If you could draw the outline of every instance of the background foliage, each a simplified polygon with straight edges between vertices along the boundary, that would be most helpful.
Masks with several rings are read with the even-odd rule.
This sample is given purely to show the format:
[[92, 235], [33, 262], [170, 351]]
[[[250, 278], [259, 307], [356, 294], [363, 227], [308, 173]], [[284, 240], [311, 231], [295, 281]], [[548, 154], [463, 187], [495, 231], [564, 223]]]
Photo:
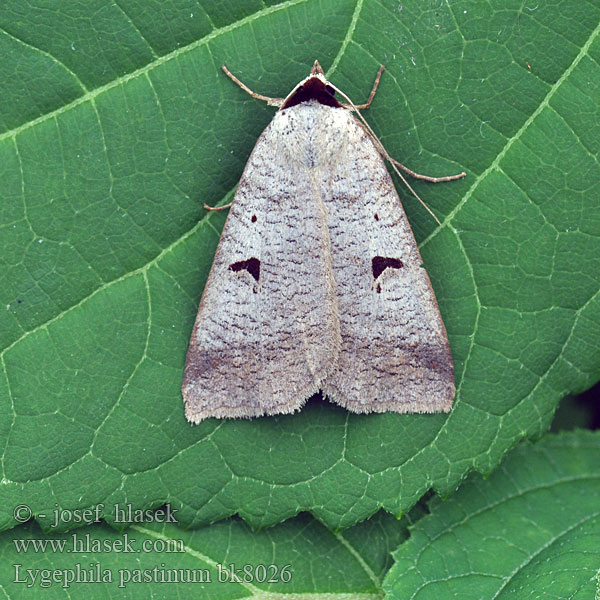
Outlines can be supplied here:
[[[15, 526], [13, 507], [25, 502], [47, 531], [52, 508], [76, 509], [104, 503], [109, 524], [116, 501], [147, 509], [170, 501], [182, 526], [194, 528], [237, 513], [253, 527], [268, 526], [307, 510], [334, 531], [357, 523], [382, 508], [397, 516], [409, 510], [430, 488], [449, 497], [472, 468], [489, 475], [513, 445], [546, 432], [560, 398], [591, 386], [598, 378], [598, 339], [600, 79], [600, 6], [568, 0], [539, 4], [459, 2], [440, 4], [323, 0], [272, 2], [63, 2], [32, 6], [9, 0], [0, 5], [0, 194], [0, 443], [3, 447], [0, 521], [4, 530]], [[391, 154], [416, 170], [432, 174], [469, 173], [463, 181], [441, 186], [415, 183], [418, 192], [444, 223], [440, 228], [414, 200], [400, 190], [437, 295], [454, 354], [458, 393], [451, 415], [351, 415], [317, 397], [294, 416], [240, 422], [208, 421], [194, 428], [185, 423], [179, 387], [189, 335], [224, 216], [205, 213], [201, 205], [228, 201], [257, 137], [273, 111], [248, 97], [219, 72], [223, 63], [263, 95], [285, 96], [317, 57], [334, 83], [359, 102], [366, 98], [379, 63], [387, 66], [377, 97], [365, 115]], [[388, 561], [358, 549], [365, 585], [345, 579], [343, 589], [378, 594]], [[237, 523], [200, 529], [216, 543], [248, 526]], [[388, 547], [401, 542], [390, 518], [378, 515], [376, 525]], [[281, 526], [312, 531], [326, 531], [308, 516]], [[403, 582], [397, 569], [388, 590]], [[329, 589], [314, 580], [314, 592]]]

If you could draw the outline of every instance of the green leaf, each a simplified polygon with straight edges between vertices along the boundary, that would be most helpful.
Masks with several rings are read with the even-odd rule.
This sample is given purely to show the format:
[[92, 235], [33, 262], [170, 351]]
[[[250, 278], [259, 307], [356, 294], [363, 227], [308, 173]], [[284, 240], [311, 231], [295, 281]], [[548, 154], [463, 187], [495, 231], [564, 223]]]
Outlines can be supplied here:
[[[255, 526], [273, 524], [306, 509], [332, 527], [346, 527], [383, 508], [397, 515], [406, 511], [430, 488], [448, 495], [471, 468], [488, 474], [517, 441], [546, 431], [559, 398], [588, 387], [599, 377], [599, 190], [600, 8], [570, 0], [547, 4], [457, 2], [433, 6], [418, 2], [314, 0], [219, 2], [54, 2], [51, 8], [7, 0], [0, 7], [0, 77], [3, 101], [0, 105], [0, 443], [2, 448], [1, 527], [14, 526], [13, 507], [27, 501], [36, 516], [55, 507], [82, 508], [104, 503], [109, 521], [113, 503], [127, 501], [142, 509], [172, 502], [185, 525], [196, 526], [237, 513]], [[224, 202], [234, 188], [255, 140], [274, 112], [236, 87], [218, 69], [223, 63], [262, 94], [283, 96], [304, 76], [317, 57], [334, 83], [359, 102], [365, 100], [380, 62], [388, 67], [367, 117], [391, 154], [416, 170], [438, 175], [467, 170], [467, 179], [445, 185], [414, 184], [418, 192], [443, 221], [441, 229], [405, 191], [400, 191], [433, 282], [450, 338], [456, 368], [457, 400], [451, 415], [352, 415], [317, 398], [294, 416], [238, 421], [207, 421], [194, 428], [184, 420], [180, 387], [189, 335], [225, 215], [204, 213], [201, 205]]]
[[255, 533], [237, 518], [192, 531], [184, 531], [172, 524], [141, 523], [120, 534], [107, 526], [89, 526], [72, 533], [44, 535], [37, 526], [30, 524], [0, 535], [0, 582], [6, 597], [89, 598], [92, 589], [94, 598], [233, 598], [260, 597], [279, 593], [283, 597], [322, 599], [373, 599], [382, 597], [382, 579], [391, 562], [390, 550], [405, 538], [405, 525], [384, 512], [365, 522], [336, 535], [306, 514], [272, 528]]
[[471, 599], [494, 598], [501, 600], [505, 598], [566, 598], [582, 600], [597, 597], [600, 569], [600, 432], [575, 431], [559, 435], [550, 435], [535, 446], [524, 445], [513, 452], [487, 481], [473, 475], [450, 500], [443, 502], [436, 498], [429, 505], [431, 514], [416, 523], [409, 538], [394, 554], [395, 564], [386, 576], [384, 587], [390, 598], [408, 599], [451, 598]]

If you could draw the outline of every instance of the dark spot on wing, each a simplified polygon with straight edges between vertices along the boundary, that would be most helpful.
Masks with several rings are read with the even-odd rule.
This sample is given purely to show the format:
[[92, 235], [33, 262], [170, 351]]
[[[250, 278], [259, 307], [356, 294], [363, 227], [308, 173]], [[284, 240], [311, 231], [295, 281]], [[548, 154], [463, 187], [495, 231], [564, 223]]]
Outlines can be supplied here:
[[238, 272], [242, 270], [246, 270], [255, 280], [257, 282], [259, 281], [260, 273], [260, 261], [256, 258], [253, 257], [246, 260], [240, 261], [233, 263], [229, 267], [229, 269], [235, 272]]
[[386, 257], [377, 256], [372, 259], [372, 269], [373, 277], [375, 280], [382, 274], [385, 269], [389, 268], [393, 268], [398, 269], [404, 266], [403, 262], [399, 259]]

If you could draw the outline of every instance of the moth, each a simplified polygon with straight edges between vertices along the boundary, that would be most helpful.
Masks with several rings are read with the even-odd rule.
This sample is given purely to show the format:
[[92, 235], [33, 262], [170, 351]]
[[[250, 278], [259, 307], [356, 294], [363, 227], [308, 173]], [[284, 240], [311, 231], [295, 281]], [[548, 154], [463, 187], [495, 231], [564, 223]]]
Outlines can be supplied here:
[[[245, 168], [228, 215], [201, 300], [188, 351], [182, 388], [186, 418], [194, 424], [209, 417], [227, 418], [282, 414], [296, 411], [319, 389], [332, 401], [354, 413], [430, 413], [450, 410], [455, 392], [453, 366], [445, 327], [416, 243], [384, 160], [403, 178], [397, 166], [413, 176], [435, 182], [454, 180], [466, 174], [437, 178], [418, 175], [389, 157], [365, 120], [355, 118], [359, 108], [367, 108], [375, 94], [383, 68], [379, 70], [367, 103], [357, 106], [327, 80], [317, 60], [309, 74], [284, 98], [269, 98], [253, 92], [224, 67], [224, 72], [250, 95], [280, 108], [258, 139]], [[336, 93], [349, 102], [337, 101]]]

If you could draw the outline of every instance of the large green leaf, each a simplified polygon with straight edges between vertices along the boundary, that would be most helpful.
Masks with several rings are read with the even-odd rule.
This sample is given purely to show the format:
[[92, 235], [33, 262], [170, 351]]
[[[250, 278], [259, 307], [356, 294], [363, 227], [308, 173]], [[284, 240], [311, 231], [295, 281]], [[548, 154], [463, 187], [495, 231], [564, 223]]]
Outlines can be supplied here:
[[159, 598], [163, 599], [200, 598], [228, 599], [235, 598], [274, 598], [364, 600], [382, 598], [382, 579], [391, 562], [391, 550], [406, 537], [404, 524], [384, 512], [367, 521], [335, 534], [306, 514], [260, 532], [254, 532], [237, 518], [192, 531], [184, 531], [171, 524], [141, 524], [133, 526], [124, 533], [119, 533], [107, 526], [89, 526], [71, 533], [44, 535], [37, 526], [31, 524], [0, 535], [0, 584], [5, 598], [126, 598]]
[[[148, 508], [170, 500], [184, 524], [197, 525], [238, 513], [254, 525], [272, 524], [307, 509], [333, 527], [348, 526], [383, 507], [396, 515], [408, 509], [429, 487], [448, 495], [471, 468], [490, 473], [510, 447], [525, 437], [540, 435], [548, 426], [557, 403], [565, 393], [583, 389], [598, 379], [598, 278], [600, 271], [599, 216], [600, 8], [572, 0], [539, 4], [462, 2], [444, 5], [388, 1], [293, 0], [281, 3], [229, 2], [56, 2], [47, 7], [8, 0], [0, 5], [0, 80], [2, 84], [0, 158], [2, 197], [0, 216], [0, 442], [2, 446], [1, 526], [13, 526], [12, 506], [26, 501], [37, 515], [57, 506], [72, 508], [106, 504], [108, 520], [115, 501]], [[367, 117], [390, 153], [417, 170], [441, 175], [467, 169], [468, 178], [448, 185], [415, 184], [419, 193], [444, 222], [440, 228], [409, 195], [402, 193], [449, 332], [457, 374], [458, 397], [451, 415], [352, 415], [317, 398], [294, 416], [228, 422], [211, 420], [193, 428], [184, 421], [180, 385], [190, 331], [224, 216], [204, 213], [201, 204], [222, 202], [234, 188], [253, 143], [273, 111], [245, 94], [219, 72], [223, 62], [260, 93], [281, 96], [304, 76], [317, 57], [335, 83], [359, 102], [365, 99], [380, 61], [388, 67]]]
[[435, 498], [430, 504], [431, 514], [415, 523], [410, 539], [393, 554], [396, 562], [386, 577], [384, 586], [390, 598], [423, 600], [445, 598], [478, 599], [533, 598], [557, 598], [584, 600], [598, 598], [600, 578], [600, 433], [577, 431], [572, 433], [548, 436], [534, 447], [524, 445], [512, 453], [496, 472], [486, 481], [475, 475], [450, 499], [443, 503]]

